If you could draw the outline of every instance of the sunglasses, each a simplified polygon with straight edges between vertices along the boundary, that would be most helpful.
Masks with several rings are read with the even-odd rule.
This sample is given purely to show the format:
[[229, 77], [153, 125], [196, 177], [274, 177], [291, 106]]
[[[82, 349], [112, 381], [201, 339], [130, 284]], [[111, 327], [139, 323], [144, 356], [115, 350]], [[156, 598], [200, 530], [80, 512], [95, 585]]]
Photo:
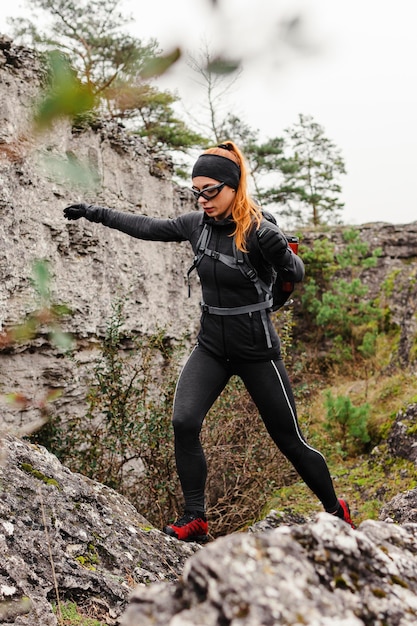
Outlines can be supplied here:
[[221, 191], [225, 185], [225, 182], [221, 182], [221, 183], [211, 186], [199, 191], [193, 188], [191, 190], [197, 201], [201, 195], [204, 199], [209, 200], [215, 198]]

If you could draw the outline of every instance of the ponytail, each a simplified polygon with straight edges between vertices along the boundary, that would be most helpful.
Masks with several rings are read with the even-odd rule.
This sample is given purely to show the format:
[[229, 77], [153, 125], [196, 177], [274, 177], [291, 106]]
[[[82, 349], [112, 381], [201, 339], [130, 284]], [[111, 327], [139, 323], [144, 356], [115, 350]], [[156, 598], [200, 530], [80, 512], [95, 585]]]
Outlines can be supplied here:
[[235, 238], [236, 247], [243, 252], [247, 252], [246, 244], [248, 236], [254, 224], [259, 227], [262, 217], [261, 211], [250, 196], [247, 189], [248, 183], [248, 171], [243, 154], [235, 144], [231, 141], [227, 141], [215, 147], [207, 149], [203, 154], [214, 154], [231, 159], [240, 167], [240, 180], [236, 192], [232, 208], [232, 217], [236, 225], [234, 232], [232, 234]]

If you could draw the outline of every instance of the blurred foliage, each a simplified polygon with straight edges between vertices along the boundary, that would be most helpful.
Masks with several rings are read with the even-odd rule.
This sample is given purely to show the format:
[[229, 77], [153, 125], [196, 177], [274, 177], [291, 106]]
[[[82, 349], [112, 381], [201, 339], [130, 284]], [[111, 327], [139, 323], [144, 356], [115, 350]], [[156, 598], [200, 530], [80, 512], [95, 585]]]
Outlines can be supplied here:
[[[235, 135], [229, 135], [223, 111], [224, 107], [225, 97], [233, 88], [243, 73], [239, 63], [230, 63], [217, 57], [214, 57], [207, 44], [202, 43], [200, 55], [188, 55], [187, 64], [196, 76], [195, 82], [203, 89], [203, 96], [201, 100], [201, 110], [203, 115], [199, 115], [198, 119], [188, 114], [194, 125], [204, 129], [211, 143], [217, 144]], [[235, 142], [238, 143], [238, 137]]]
[[48, 64], [49, 88], [43, 96], [38, 104], [35, 116], [35, 129], [42, 130], [51, 127], [57, 118], [66, 117], [74, 118], [92, 109], [95, 103], [95, 95], [90, 85], [81, 82], [72, 68], [67, 58], [61, 53], [53, 50], [48, 56]]
[[[72, 336], [61, 329], [61, 319], [71, 313], [67, 305], [58, 303], [54, 301], [51, 288], [52, 278], [49, 263], [45, 260], [38, 259], [33, 262], [31, 283], [35, 294], [35, 309], [25, 315], [22, 321], [5, 329], [0, 332], [0, 351], [9, 351], [19, 344], [32, 342], [46, 328], [48, 332], [48, 339], [60, 352], [68, 353], [75, 348]], [[50, 408], [50, 403], [58, 399], [63, 392], [59, 389], [48, 389], [40, 394], [40, 398], [34, 397], [22, 391], [15, 391], [3, 394], [4, 399], [20, 412], [30, 409], [36, 409], [40, 414], [40, 420], [32, 422], [14, 430], [15, 436], [28, 436], [43, 426], [49, 418]]]
[[98, 189], [100, 182], [97, 170], [91, 163], [79, 160], [73, 153], [68, 153], [64, 156], [58, 156], [43, 152], [39, 153], [39, 162], [48, 178], [71, 187], [73, 189], [80, 189], [84, 191]]
[[0, 335], [0, 348], [4, 349], [16, 343], [31, 342], [44, 327], [48, 328], [48, 338], [60, 351], [67, 352], [73, 348], [73, 340], [71, 335], [62, 331], [59, 323], [60, 318], [72, 312], [67, 305], [54, 302], [51, 293], [51, 284], [52, 278], [48, 261], [44, 260], [37, 260], [33, 262], [31, 283], [35, 293], [35, 299], [36, 309], [26, 314], [21, 322], [2, 331]]

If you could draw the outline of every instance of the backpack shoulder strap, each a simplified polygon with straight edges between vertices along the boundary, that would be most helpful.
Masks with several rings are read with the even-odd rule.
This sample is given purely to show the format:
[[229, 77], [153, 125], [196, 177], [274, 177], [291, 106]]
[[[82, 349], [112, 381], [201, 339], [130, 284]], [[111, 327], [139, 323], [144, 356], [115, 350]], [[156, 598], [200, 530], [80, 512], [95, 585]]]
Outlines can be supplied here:
[[192, 271], [196, 269], [204, 256], [207, 245], [211, 237], [212, 227], [205, 222], [196, 245], [196, 252], [194, 258], [193, 263], [188, 270], [187, 273], [188, 297], [191, 296], [190, 275]]
[[272, 294], [271, 286], [267, 285], [265, 282], [260, 279], [256, 270], [249, 260], [248, 254], [238, 249], [233, 241], [233, 248], [237, 266], [238, 268], [255, 286], [259, 297], [263, 299], [266, 295], [271, 296]]

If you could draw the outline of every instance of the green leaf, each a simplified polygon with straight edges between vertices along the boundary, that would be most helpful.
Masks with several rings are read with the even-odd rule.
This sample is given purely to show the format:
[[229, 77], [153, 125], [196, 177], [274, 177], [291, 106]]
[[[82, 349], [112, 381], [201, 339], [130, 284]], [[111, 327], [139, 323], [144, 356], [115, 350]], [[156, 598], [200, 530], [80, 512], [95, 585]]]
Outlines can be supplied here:
[[49, 268], [49, 264], [47, 260], [43, 259], [38, 259], [33, 263], [32, 272], [32, 283], [37, 293], [42, 300], [49, 300], [50, 296], [50, 290], [51, 276]]
[[81, 187], [85, 190], [96, 188], [98, 181], [97, 171], [87, 163], [83, 163], [70, 154], [66, 159], [54, 156], [46, 155], [41, 157], [41, 163], [51, 177], [56, 181], [64, 185], [64, 183]]
[[240, 64], [240, 60], [224, 59], [226, 58], [217, 57], [210, 62], [207, 66], [207, 71], [212, 72], [216, 74], [229, 74], [238, 71]]
[[178, 61], [181, 56], [181, 50], [177, 47], [170, 53], [166, 55], [159, 56], [152, 58], [145, 62], [143, 67], [140, 73], [141, 77], [145, 80], [159, 76], [165, 73], [172, 65]]
[[64, 55], [56, 51], [49, 54], [49, 61], [51, 72], [51, 85], [46, 91], [37, 108], [35, 116], [35, 125], [39, 131], [50, 127], [56, 119], [63, 117], [68, 117], [72, 118], [92, 109], [95, 103], [95, 98], [92, 89], [89, 85], [82, 84], [72, 69], [68, 61]]
[[50, 338], [53, 344], [63, 352], [68, 352], [74, 349], [74, 340], [71, 334], [64, 332], [58, 328], [54, 328], [50, 334]]

